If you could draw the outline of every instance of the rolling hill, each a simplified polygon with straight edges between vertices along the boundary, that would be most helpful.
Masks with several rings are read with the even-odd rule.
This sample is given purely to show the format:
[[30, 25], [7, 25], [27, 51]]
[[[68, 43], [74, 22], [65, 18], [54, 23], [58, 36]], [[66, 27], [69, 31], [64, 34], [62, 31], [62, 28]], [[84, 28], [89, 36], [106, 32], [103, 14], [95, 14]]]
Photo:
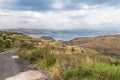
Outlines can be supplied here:
[[62, 42], [69, 45], [77, 45], [77, 46], [89, 48], [97, 51], [103, 54], [114, 55], [120, 55], [120, 35], [108, 35], [110, 36], [105, 36], [91, 37], [86, 37], [80, 38], [82, 37], [71, 39], [73, 40]]

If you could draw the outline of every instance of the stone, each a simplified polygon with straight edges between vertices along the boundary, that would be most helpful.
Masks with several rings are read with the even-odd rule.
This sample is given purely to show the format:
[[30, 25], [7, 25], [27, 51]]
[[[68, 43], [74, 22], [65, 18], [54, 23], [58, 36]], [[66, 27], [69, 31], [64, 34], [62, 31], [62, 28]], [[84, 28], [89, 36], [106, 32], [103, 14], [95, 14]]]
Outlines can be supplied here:
[[46, 77], [48, 76], [46, 76], [42, 73], [40, 71], [30, 70], [28, 71], [26, 71], [19, 74], [5, 79], [6, 80], [51, 80]]

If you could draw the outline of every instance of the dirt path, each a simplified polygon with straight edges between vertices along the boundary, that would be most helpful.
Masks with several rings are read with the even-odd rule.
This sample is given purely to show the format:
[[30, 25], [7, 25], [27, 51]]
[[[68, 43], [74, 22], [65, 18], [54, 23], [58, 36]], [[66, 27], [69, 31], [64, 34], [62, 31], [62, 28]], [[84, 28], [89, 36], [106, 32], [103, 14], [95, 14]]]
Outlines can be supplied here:
[[20, 73], [21, 72], [28, 71], [26, 70], [31, 70], [35, 69], [31, 64], [23, 59], [22, 59], [15, 55], [15, 50], [11, 50], [9, 51], [5, 51], [7, 52], [0, 53], [0, 80], [4, 80], [9, 77], [14, 76]]

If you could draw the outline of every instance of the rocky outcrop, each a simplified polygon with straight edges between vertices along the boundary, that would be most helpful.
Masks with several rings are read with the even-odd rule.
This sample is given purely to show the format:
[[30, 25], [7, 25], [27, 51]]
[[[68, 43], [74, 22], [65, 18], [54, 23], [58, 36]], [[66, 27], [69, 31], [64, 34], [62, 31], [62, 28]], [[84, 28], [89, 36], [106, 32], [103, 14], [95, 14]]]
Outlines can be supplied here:
[[55, 39], [49, 36], [43, 36], [39, 39], [50, 40], [55, 41]]
[[50, 75], [48, 74], [46, 74], [40, 71], [30, 70], [28, 71], [26, 71], [19, 74], [5, 79], [6, 80], [51, 80], [50, 77]]

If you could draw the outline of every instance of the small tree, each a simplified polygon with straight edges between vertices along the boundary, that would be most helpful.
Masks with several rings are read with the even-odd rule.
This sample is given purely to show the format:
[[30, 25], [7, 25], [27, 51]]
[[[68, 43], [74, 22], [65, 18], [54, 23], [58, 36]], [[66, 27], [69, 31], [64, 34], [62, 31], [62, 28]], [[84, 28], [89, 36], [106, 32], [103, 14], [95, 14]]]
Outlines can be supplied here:
[[71, 52], [74, 52], [75, 50], [75, 48], [73, 46], [71, 49]]

